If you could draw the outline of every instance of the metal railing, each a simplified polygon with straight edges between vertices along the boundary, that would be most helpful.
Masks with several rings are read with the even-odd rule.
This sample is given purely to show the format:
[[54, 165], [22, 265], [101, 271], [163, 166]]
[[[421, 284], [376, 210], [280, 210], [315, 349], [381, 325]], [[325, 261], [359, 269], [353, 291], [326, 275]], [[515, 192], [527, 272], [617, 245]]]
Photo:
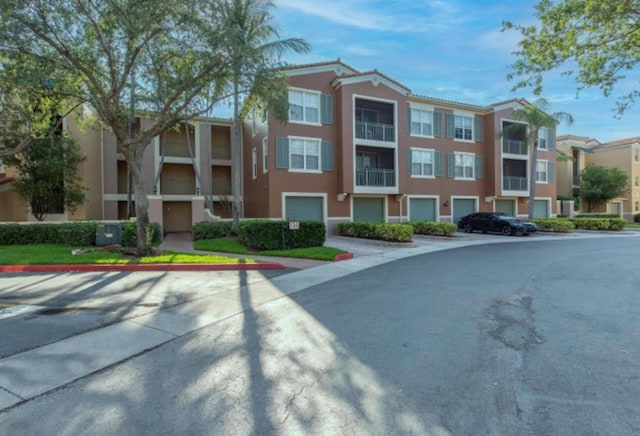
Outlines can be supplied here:
[[391, 169], [367, 168], [360, 170], [356, 170], [356, 185], [359, 186], [386, 187], [395, 187], [395, 170]]
[[503, 153], [522, 155], [526, 155], [528, 150], [526, 145], [524, 141], [505, 139], [503, 141]]
[[503, 179], [503, 190], [508, 191], [528, 191], [528, 181], [526, 177], [516, 177], [505, 176]]
[[360, 122], [356, 122], [356, 138], [361, 139], [390, 142], [395, 142], [395, 129], [393, 125], [381, 124], [382, 123]]

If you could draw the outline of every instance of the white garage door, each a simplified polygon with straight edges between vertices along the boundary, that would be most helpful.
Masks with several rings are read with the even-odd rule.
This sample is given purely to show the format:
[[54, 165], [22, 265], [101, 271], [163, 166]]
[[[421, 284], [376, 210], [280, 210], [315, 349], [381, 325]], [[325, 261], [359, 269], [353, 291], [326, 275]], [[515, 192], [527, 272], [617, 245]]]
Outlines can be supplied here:
[[476, 199], [453, 199], [453, 223], [457, 223], [460, 218], [477, 210], [476, 205]]
[[534, 218], [546, 218], [550, 216], [549, 213], [549, 202], [546, 200], [534, 200]]
[[436, 199], [430, 198], [409, 198], [409, 221], [436, 221]]
[[289, 221], [324, 221], [323, 204], [323, 197], [292, 197], [285, 197], [285, 219]]

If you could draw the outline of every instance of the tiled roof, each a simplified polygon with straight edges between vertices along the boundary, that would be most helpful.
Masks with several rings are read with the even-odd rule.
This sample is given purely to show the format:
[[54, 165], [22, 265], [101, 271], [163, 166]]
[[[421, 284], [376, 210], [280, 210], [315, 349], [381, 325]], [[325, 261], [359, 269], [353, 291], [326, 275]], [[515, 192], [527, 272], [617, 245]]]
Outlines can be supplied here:
[[339, 77], [337, 80], [343, 79], [350, 78], [364, 77], [370, 75], [375, 75], [379, 76], [401, 88], [406, 90], [408, 94], [411, 90], [397, 81], [382, 73], [375, 69], [368, 71], [363, 72], [359, 72], [352, 74], [347, 74]]
[[630, 137], [632, 138], [627, 138], [619, 140], [602, 143], [592, 148], [592, 150], [600, 150], [617, 147], [626, 146], [630, 146], [636, 143], [640, 143], [640, 137]]

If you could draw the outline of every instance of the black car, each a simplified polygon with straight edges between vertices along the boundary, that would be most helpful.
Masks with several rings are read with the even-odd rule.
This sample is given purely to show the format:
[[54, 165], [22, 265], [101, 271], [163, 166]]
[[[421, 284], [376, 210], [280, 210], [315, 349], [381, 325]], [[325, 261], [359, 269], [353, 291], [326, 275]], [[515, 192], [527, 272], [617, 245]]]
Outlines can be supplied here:
[[458, 228], [463, 229], [467, 234], [477, 230], [484, 233], [493, 232], [501, 233], [505, 235], [528, 235], [537, 231], [537, 227], [535, 223], [520, 220], [512, 216], [498, 212], [477, 212], [465, 216], [460, 219], [457, 224]]

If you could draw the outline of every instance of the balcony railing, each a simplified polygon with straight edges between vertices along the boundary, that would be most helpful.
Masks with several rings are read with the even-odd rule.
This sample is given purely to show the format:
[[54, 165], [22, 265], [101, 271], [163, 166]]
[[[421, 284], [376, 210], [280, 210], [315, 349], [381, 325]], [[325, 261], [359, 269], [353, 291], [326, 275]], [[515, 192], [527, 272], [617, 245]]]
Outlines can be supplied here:
[[528, 181], [526, 177], [518, 177], [505, 176], [503, 179], [503, 190], [508, 191], [528, 191]]
[[365, 168], [367, 169], [356, 170], [356, 186], [382, 187], [395, 187], [395, 170], [391, 169]]
[[524, 141], [504, 139], [503, 142], [503, 153], [522, 155], [527, 155], [527, 147]]
[[378, 141], [395, 142], [395, 129], [393, 125], [381, 124], [382, 123], [360, 122], [356, 122], [356, 138]]

